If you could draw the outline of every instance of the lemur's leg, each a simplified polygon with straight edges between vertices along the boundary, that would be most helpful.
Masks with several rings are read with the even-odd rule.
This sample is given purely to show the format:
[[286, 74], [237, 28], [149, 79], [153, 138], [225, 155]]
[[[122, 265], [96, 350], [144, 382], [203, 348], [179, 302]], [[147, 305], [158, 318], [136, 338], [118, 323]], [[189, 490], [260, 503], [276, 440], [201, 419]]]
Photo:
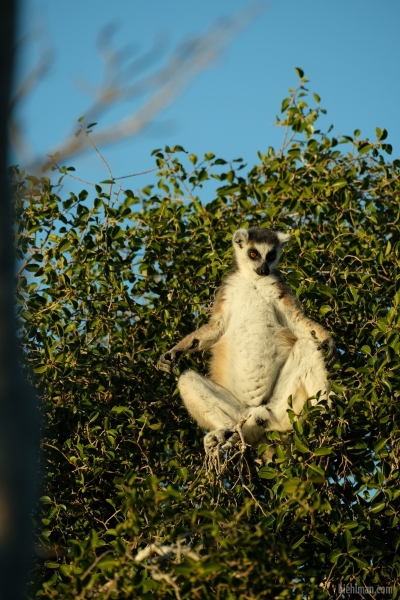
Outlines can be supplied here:
[[206, 451], [219, 443], [222, 444], [232, 435], [233, 429], [243, 415], [245, 408], [231, 393], [209, 379], [191, 370], [187, 370], [180, 377], [178, 381], [178, 387], [183, 400], [186, 407], [191, 416], [195, 419], [199, 426], [210, 432], [205, 436], [204, 441]]
[[[329, 398], [330, 386], [327, 376], [323, 353], [319, 350], [316, 342], [307, 338], [299, 338], [293, 347], [286, 362], [281, 371], [275, 386], [270, 400], [265, 406], [269, 414], [266, 424], [266, 430], [287, 431], [293, 429], [287, 414], [288, 405], [287, 401], [289, 396], [292, 395], [292, 406], [295, 413], [300, 414], [306, 400], [321, 391], [321, 397]], [[313, 400], [314, 405], [318, 400]]]

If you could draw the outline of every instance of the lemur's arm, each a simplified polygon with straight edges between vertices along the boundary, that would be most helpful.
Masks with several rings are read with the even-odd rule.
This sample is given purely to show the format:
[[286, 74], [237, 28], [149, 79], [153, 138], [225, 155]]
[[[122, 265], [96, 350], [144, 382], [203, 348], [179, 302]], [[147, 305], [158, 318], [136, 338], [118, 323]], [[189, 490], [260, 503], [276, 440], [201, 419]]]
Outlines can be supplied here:
[[305, 316], [297, 299], [287, 284], [283, 282], [278, 283], [280, 293], [277, 304], [277, 309], [287, 326], [296, 337], [311, 337], [319, 344], [318, 349], [324, 351], [325, 355], [325, 361], [329, 367], [333, 365], [337, 357], [337, 353], [334, 341], [330, 333], [319, 324]]
[[157, 365], [158, 369], [168, 372], [172, 372], [173, 364], [182, 353], [192, 353], [197, 351], [206, 350], [212, 347], [220, 338], [224, 331], [224, 323], [222, 307], [223, 303], [221, 288], [217, 293], [213, 314], [208, 324], [204, 325], [194, 332], [188, 335], [170, 350], [161, 356]]

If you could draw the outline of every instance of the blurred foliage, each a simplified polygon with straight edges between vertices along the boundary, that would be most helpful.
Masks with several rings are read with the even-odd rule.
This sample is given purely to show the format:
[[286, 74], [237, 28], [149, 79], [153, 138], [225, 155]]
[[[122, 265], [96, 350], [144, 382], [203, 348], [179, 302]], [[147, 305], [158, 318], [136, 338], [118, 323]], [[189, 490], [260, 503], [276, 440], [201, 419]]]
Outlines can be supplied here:
[[[208, 152], [202, 160], [178, 147], [155, 151], [158, 184], [134, 193], [111, 180], [96, 185], [96, 195], [83, 191], [64, 200], [56, 184], [13, 170], [19, 259], [18, 304], [21, 343], [27, 367], [42, 397], [42, 496], [34, 514], [36, 563], [31, 575], [31, 598], [162, 598], [193, 599], [327, 598], [335, 596], [338, 584], [397, 586], [399, 578], [399, 406], [400, 340], [399, 333], [400, 160], [390, 161], [386, 130], [377, 129], [377, 141], [362, 140], [359, 132], [337, 139], [316, 129], [321, 111], [319, 97], [308, 93], [303, 72], [299, 69], [300, 84], [282, 103], [283, 146], [278, 152], [271, 147], [247, 173], [241, 160], [227, 162]], [[290, 232], [294, 235], [281, 264], [307, 315], [332, 331], [341, 356], [332, 377], [335, 400], [331, 409], [321, 405], [305, 411], [304, 420], [294, 422], [295, 432], [284, 445], [274, 431], [268, 436], [277, 446], [273, 463], [264, 466], [250, 447], [244, 456], [225, 461], [221, 474], [206, 470], [201, 431], [189, 418], [177, 394], [174, 377], [155, 370], [158, 356], [208, 319], [217, 286], [230, 269], [232, 232], [253, 224]], [[206, 369], [206, 355], [183, 358], [178, 368]], [[201, 195], [213, 198], [206, 205]]]

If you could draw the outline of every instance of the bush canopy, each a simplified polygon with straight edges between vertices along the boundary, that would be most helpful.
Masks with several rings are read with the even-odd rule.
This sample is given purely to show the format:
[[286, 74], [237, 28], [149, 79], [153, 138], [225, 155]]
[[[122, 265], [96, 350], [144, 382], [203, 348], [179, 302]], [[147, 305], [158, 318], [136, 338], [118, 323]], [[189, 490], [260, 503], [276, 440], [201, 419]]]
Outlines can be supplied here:
[[[61, 183], [11, 170], [15, 192], [19, 271], [17, 292], [20, 338], [26, 367], [41, 399], [42, 424], [41, 497], [34, 514], [36, 562], [30, 577], [30, 597], [73, 599], [143, 598], [201, 599], [340, 598], [340, 586], [387, 587], [395, 598], [400, 572], [399, 408], [400, 342], [399, 332], [400, 160], [391, 161], [386, 130], [376, 129], [377, 141], [364, 140], [359, 132], [337, 138], [318, 129], [320, 97], [307, 91], [305, 74], [298, 68], [299, 84], [283, 102], [277, 124], [284, 129], [282, 148], [259, 153], [259, 163], [249, 169], [241, 159], [226, 161], [209, 152], [201, 159], [178, 146], [154, 151], [157, 168], [155, 183], [134, 193], [112, 178], [66, 198]], [[229, 270], [232, 257], [231, 238], [237, 228], [259, 225], [293, 234], [280, 265], [308, 316], [332, 331], [340, 356], [331, 375], [335, 395], [332, 406], [305, 407], [302, 420], [293, 419], [294, 433], [283, 443], [277, 431], [268, 433], [269, 443], [277, 445], [273, 462], [264, 466], [254, 449], [221, 458], [220, 469], [207, 468], [202, 441], [204, 432], [191, 421], [176, 391], [176, 374], [189, 367], [205, 372], [208, 356], [199, 354], [181, 358], [174, 376], [156, 370], [158, 357], [208, 319], [217, 287]], [[71, 168], [61, 167], [61, 179], [73, 173]]]

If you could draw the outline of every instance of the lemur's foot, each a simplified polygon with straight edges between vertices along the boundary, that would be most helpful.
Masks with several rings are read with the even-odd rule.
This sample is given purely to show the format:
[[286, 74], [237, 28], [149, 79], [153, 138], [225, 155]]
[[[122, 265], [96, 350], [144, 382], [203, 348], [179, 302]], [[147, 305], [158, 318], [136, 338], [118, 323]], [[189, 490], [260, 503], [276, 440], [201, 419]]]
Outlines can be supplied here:
[[[238, 438], [237, 434], [234, 433], [234, 431], [226, 429], [216, 429], [206, 434], [204, 438], [204, 446], [207, 455], [211, 451], [218, 446], [222, 447], [224, 450], [233, 446], [236, 442]], [[231, 442], [232, 438], [236, 438], [234, 442]]]
[[161, 370], [168, 373], [172, 373], [173, 371], [175, 357], [173, 353], [171, 352], [167, 352], [160, 356], [160, 357], [156, 365], [158, 370]]
[[234, 432], [229, 432], [232, 433], [232, 434], [222, 446], [222, 450], [224, 451], [228, 450], [232, 448], [240, 441], [240, 437], [238, 433]]
[[183, 352], [174, 348], [169, 351], [161, 355], [157, 364], [157, 368], [164, 371], [168, 373], [173, 373], [173, 369], [176, 362], [182, 353]]

